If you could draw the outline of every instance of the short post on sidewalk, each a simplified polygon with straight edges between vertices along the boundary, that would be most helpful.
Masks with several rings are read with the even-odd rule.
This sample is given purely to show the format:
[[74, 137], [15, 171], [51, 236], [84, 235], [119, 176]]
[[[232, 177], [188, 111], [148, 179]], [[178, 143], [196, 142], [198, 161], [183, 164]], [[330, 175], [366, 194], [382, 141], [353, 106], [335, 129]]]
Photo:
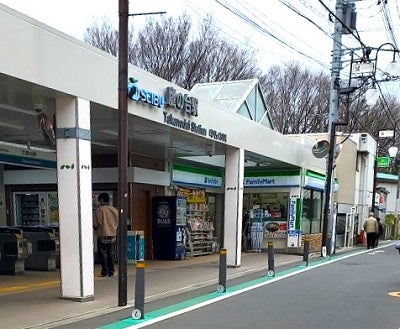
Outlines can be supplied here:
[[275, 276], [274, 259], [274, 252], [273, 241], [268, 241], [268, 270], [267, 275], [271, 277], [274, 276]]
[[309, 255], [310, 241], [309, 239], [305, 239], [304, 242], [303, 260], [304, 261], [306, 266], [310, 265], [309, 264]]
[[327, 250], [326, 254], [328, 259], [329, 259], [331, 255], [332, 245], [331, 247], [332, 241], [332, 235], [327, 235], [326, 240], [326, 246]]
[[144, 311], [145, 289], [145, 265], [144, 261], [137, 261], [136, 265], [135, 286], [135, 292], [134, 309], [132, 312], [132, 318], [136, 320], [143, 319], [144, 317]]
[[226, 261], [227, 255], [227, 251], [226, 249], [222, 249], [220, 250], [219, 267], [219, 284], [217, 288], [217, 291], [221, 293], [225, 293], [226, 291], [227, 276], [226, 271], [226, 267], [227, 259]]

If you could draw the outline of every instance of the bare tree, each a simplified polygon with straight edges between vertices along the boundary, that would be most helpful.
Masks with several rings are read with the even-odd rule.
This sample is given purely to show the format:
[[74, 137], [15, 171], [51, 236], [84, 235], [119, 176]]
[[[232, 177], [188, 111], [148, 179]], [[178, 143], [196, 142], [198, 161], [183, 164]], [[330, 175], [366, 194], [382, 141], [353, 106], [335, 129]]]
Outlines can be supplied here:
[[141, 68], [167, 80], [176, 83], [183, 73], [187, 60], [187, 48], [190, 41], [189, 38], [192, 24], [189, 16], [185, 15], [176, 18], [169, 17], [163, 18], [159, 21], [152, 18], [148, 19], [146, 24], [139, 32], [133, 43], [133, 47], [129, 52], [129, 62]]
[[[328, 131], [330, 77], [322, 72], [314, 72], [302, 67], [300, 63], [287, 63], [284, 67], [272, 66], [263, 76], [257, 62], [257, 54], [221, 37], [211, 16], [206, 17], [197, 27], [193, 27], [192, 19], [187, 14], [176, 18], [166, 17], [159, 20], [149, 18], [144, 27], [135, 34], [131, 25], [129, 35], [129, 61], [141, 68], [190, 90], [196, 83], [260, 78], [260, 84], [263, 91], [267, 107], [276, 130], [284, 134], [299, 134], [323, 132]], [[338, 127], [338, 131], [346, 133], [357, 132], [367, 132], [377, 138], [378, 131], [384, 127], [399, 128], [400, 108], [396, 98], [390, 97], [371, 108], [365, 104], [364, 95], [365, 89], [361, 88], [348, 96], [340, 96], [339, 121], [346, 124]], [[96, 21], [86, 31], [84, 41], [116, 56], [118, 52], [118, 33], [106, 18], [100, 22]]]
[[84, 37], [84, 42], [109, 53], [117, 57], [118, 51], [118, 31], [112, 27], [112, 25], [108, 19], [103, 18], [101, 22], [95, 20], [91, 26], [87, 28]]
[[300, 63], [288, 63], [285, 68], [277, 66], [272, 66], [261, 79], [261, 87], [264, 93], [268, 109], [275, 128], [277, 130], [284, 134], [299, 134], [321, 132], [327, 132], [327, 120], [329, 101], [329, 77], [321, 73], [313, 73], [306, 69], [301, 68]]
[[[220, 37], [214, 23], [212, 16], [209, 16], [201, 22], [199, 28], [194, 28], [190, 17], [185, 14], [177, 18], [167, 17], [160, 20], [149, 18], [143, 28], [135, 35], [130, 27], [130, 39], [128, 61], [141, 68], [187, 89], [191, 89], [195, 83], [248, 79], [256, 77], [261, 75], [255, 53]], [[96, 22], [86, 30], [84, 38], [85, 42], [112, 54], [116, 55], [118, 51], [118, 33], [106, 19], [100, 23]]]

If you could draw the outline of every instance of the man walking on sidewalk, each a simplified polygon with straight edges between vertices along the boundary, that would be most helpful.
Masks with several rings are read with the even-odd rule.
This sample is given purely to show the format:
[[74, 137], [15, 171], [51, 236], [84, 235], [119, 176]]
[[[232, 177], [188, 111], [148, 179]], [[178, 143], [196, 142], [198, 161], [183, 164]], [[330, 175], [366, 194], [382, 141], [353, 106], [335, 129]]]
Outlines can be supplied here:
[[106, 193], [102, 193], [98, 196], [99, 206], [94, 212], [93, 221], [93, 226], [97, 233], [98, 243], [98, 254], [102, 269], [100, 276], [105, 277], [111, 277], [114, 273], [114, 255], [118, 224], [118, 211], [116, 208], [109, 204], [109, 195]]
[[370, 212], [370, 216], [365, 220], [363, 227], [365, 232], [366, 232], [367, 238], [367, 249], [374, 249], [375, 247], [375, 242], [377, 237], [378, 231], [378, 223], [375, 217], [373, 212]]

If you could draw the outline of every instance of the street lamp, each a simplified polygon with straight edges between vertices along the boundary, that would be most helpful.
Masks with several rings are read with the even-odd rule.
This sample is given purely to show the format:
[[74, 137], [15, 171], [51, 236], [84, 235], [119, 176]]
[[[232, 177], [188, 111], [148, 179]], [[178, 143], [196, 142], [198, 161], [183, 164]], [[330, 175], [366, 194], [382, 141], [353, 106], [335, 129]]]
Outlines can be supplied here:
[[[339, 98], [340, 94], [349, 94], [355, 90], [350, 85], [341, 92], [340, 83], [340, 63], [341, 57], [340, 53], [341, 41], [341, 24], [335, 20], [334, 47], [332, 54], [332, 69], [331, 80], [328, 137], [329, 135], [329, 151], [327, 161], [327, 166], [325, 186], [325, 197], [322, 233], [322, 243], [321, 254], [324, 255], [324, 249], [328, 251], [328, 255], [331, 248], [331, 241], [327, 242], [328, 232], [334, 232], [333, 226], [334, 224], [333, 197], [333, 190], [334, 182], [333, 178], [335, 147], [335, 126], [340, 124], [337, 120], [337, 115], [339, 104]], [[371, 48], [365, 48], [361, 60], [354, 62], [352, 57], [349, 83], [351, 82], [353, 69], [353, 65], [357, 64], [357, 70], [354, 71], [354, 75], [358, 74], [358, 78], [362, 78], [365, 81], [372, 80], [372, 86], [365, 94], [367, 105], [374, 105], [379, 98], [379, 94], [376, 89], [377, 83], [376, 75], [378, 55], [380, 51], [389, 51], [393, 53], [393, 59], [386, 68], [383, 81], [388, 81], [396, 77], [400, 76], [400, 64], [396, 60], [396, 53], [398, 57], [399, 50], [392, 43], [384, 43], [376, 49], [376, 53], [375, 58], [371, 60], [369, 57], [371, 53]], [[337, 16], [341, 16], [341, 8], [337, 8]], [[392, 49], [386, 49], [389, 45]]]
[[393, 146], [388, 149], [389, 155], [391, 158], [395, 158], [398, 152], [398, 147], [394, 146]]
[[[396, 53], [398, 55], [400, 51], [391, 43], [384, 43], [376, 49], [376, 54], [374, 59], [370, 61], [369, 56], [370, 50], [369, 48], [365, 59], [369, 62], [373, 61], [371, 76], [372, 83], [371, 87], [366, 91], [365, 96], [366, 103], [371, 106], [375, 104], [379, 97], [379, 93], [376, 85], [378, 81], [376, 79], [377, 63], [378, 59], [378, 55], [380, 51], [392, 52], [393, 56], [391, 61], [386, 67], [383, 73], [383, 81], [389, 81], [396, 77], [400, 77], [400, 62], [396, 61]], [[384, 49], [389, 46], [393, 49]]]

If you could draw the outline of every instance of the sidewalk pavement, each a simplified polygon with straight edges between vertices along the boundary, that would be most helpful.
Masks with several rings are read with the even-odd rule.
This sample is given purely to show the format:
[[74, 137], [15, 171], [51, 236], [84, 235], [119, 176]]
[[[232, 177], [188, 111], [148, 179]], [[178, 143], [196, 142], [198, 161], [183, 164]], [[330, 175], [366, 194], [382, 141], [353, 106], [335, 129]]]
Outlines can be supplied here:
[[[79, 302], [61, 299], [60, 288], [60, 271], [56, 270], [47, 272], [37, 271], [26, 271], [24, 275], [14, 276], [0, 276], [0, 328], [52, 328], [123, 309], [123, 307], [118, 307], [118, 274], [111, 278], [95, 277], [95, 301]], [[145, 302], [148, 302], [207, 286], [217, 285], [219, 272], [219, 254], [205, 256], [193, 257], [188, 259], [175, 261], [146, 261], [145, 278]], [[268, 259], [267, 252], [261, 253], [243, 253], [241, 267], [227, 267], [228, 287], [231, 279], [267, 269], [268, 265]], [[127, 308], [133, 308], [135, 276], [136, 266], [128, 264], [127, 290], [128, 300]], [[280, 266], [292, 264], [301, 264], [303, 259], [302, 255], [275, 254], [274, 261], [277, 271]], [[95, 274], [99, 275], [100, 269], [96, 265]]]

